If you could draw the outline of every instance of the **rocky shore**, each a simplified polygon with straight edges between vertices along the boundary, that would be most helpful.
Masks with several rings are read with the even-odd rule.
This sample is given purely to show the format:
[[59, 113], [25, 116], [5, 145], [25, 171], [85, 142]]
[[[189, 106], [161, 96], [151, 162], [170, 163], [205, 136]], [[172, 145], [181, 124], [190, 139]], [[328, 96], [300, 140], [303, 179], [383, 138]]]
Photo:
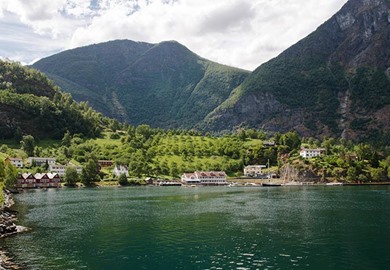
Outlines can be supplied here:
[[[5, 200], [4, 204], [0, 207], [0, 238], [7, 237], [19, 233], [28, 231], [28, 228], [22, 227], [24, 226], [19, 226], [14, 223], [17, 219], [16, 214], [18, 213], [10, 208], [14, 203], [11, 193], [8, 191], [4, 191]], [[20, 265], [18, 265], [0, 246], [0, 270], [14, 269], [22, 269]]]

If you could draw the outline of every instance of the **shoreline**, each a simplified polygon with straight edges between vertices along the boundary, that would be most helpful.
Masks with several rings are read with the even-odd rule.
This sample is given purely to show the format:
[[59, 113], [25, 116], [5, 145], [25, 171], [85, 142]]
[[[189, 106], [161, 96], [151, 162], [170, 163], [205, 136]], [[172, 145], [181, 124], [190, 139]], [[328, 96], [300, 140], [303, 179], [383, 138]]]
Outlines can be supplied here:
[[[3, 190], [5, 200], [3, 204], [0, 209], [0, 238], [4, 238], [16, 235], [17, 234], [29, 231], [30, 229], [22, 226], [16, 225], [15, 222], [17, 219], [17, 212], [9, 208], [15, 204], [11, 192], [7, 190]], [[8, 252], [1, 247], [0, 250], [0, 269], [11, 269], [16, 270], [23, 269], [20, 264], [15, 261], [14, 258], [10, 257]]]

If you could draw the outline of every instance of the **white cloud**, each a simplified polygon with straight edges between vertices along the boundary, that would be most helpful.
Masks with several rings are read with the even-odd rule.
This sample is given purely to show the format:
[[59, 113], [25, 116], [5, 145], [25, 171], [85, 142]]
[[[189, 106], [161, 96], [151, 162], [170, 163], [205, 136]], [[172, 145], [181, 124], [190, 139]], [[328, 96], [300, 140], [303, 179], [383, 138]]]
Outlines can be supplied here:
[[[0, 25], [11, 19], [16, 20], [15, 26], [8, 24], [10, 28], [17, 27], [17, 34], [10, 34], [0, 39], [6, 44], [0, 51], [2, 55], [13, 58], [17, 46], [19, 58], [23, 58], [23, 51], [29, 52], [23, 61], [28, 62], [33, 59], [46, 56], [55, 51], [116, 39], [127, 39], [157, 43], [166, 40], [177, 40], [201, 56], [218, 62], [252, 70], [265, 61], [275, 56], [314, 30], [340, 8], [348, 0], [180, 0], [2, 0], [0, 4]], [[32, 40], [20, 42], [20, 35]]]

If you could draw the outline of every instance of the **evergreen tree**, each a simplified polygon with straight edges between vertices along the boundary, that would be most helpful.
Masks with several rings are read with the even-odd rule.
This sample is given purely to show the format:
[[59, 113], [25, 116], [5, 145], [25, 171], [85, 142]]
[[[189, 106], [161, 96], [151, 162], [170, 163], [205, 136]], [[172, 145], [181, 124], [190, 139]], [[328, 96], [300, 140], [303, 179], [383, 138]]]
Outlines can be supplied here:
[[67, 131], [64, 135], [62, 139], [62, 145], [68, 147], [71, 145], [71, 140], [72, 138], [69, 131]]

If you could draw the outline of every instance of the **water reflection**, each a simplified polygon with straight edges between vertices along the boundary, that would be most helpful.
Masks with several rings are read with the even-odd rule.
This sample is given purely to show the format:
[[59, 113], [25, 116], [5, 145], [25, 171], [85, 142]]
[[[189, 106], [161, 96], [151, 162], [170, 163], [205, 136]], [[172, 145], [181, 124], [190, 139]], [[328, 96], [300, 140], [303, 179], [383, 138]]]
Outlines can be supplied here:
[[384, 269], [390, 261], [386, 258], [390, 234], [382, 228], [390, 227], [390, 193], [387, 187], [376, 188], [334, 187], [233, 188], [153, 188], [141, 187], [132, 188], [71, 189], [27, 192], [17, 196], [18, 207], [22, 217], [21, 222], [34, 229], [31, 233], [2, 240], [2, 244], [8, 247], [19, 260], [27, 263], [31, 269], [228, 269], [353, 269]]

